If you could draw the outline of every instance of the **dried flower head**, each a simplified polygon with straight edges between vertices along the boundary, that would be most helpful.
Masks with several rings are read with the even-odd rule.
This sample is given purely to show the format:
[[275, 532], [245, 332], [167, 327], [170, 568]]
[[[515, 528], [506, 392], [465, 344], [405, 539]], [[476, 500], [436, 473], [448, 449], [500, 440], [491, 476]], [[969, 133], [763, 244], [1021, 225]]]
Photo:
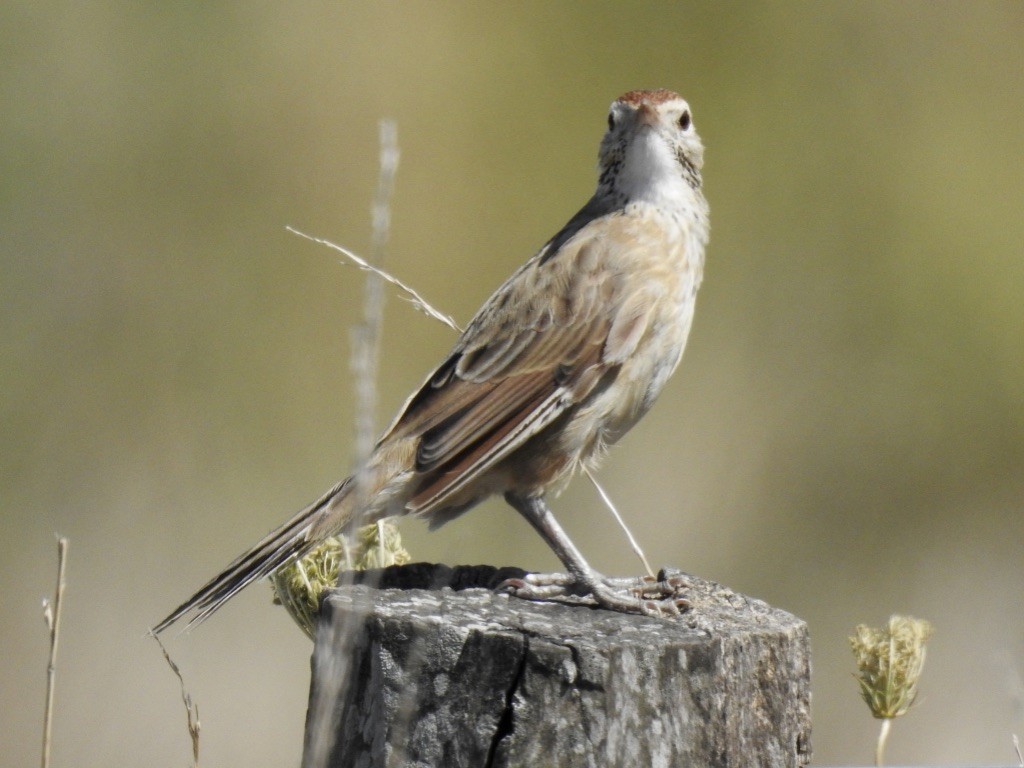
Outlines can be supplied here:
[[324, 591], [336, 585], [339, 573], [346, 570], [364, 570], [408, 563], [412, 558], [403, 547], [397, 526], [388, 520], [358, 528], [353, 537], [340, 536], [329, 538], [308, 554], [278, 570], [272, 577], [275, 603], [283, 605], [298, 626], [312, 639], [319, 612], [320, 600]]
[[859, 624], [850, 640], [859, 670], [857, 676], [862, 696], [875, 718], [894, 718], [904, 715], [916, 701], [917, 685], [924, 663], [926, 651], [925, 644], [933, 632], [931, 624], [924, 620], [895, 615], [890, 618], [887, 627], [874, 628]]

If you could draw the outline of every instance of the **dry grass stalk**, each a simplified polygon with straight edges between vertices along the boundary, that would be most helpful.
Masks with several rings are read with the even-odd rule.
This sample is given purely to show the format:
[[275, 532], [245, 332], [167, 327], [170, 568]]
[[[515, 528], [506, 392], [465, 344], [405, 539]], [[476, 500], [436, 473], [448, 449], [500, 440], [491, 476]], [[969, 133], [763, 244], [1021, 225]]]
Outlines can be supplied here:
[[172, 659], [157, 635], [153, 634], [153, 638], [160, 647], [164, 657], [173, 672], [179, 680], [182, 701], [185, 708], [187, 720], [187, 728], [191, 739], [193, 760], [193, 768], [198, 768], [199, 762], [200, 740], [200, 725], [198, 705], [194, 703], [186, 688], [182, 674], [178, 666]]
[[296, 235], [316, 243], [323, 245], [340, 253], [362, 270], [376, 274], [405, 293], [413, 307], [459, 333], [461, 329], [452, 318], [441, 313], [426, 301], [417, 291], [388, 273], [374, 266], [350, 250], [328, 240], [310, 235], [290, 226], [286, 226], [286, 230]]
[[43, 602], [43, 616], [49, 630], [50, 648], [47, 669], [47, 684], [45, 700], [41, 764], [43, 768], [48, 768], [50, 761], [57, 653], [60, 635], [60, 624], [63, 596], [65, 589], [65, 576], [67, 552], [69, 545], [68, 538], [58, 536], [58, 575], [53, 599], [45, 598]]
[[386, 259], [386, 249], [390, 233], [390, 199], [393, 191], [400, 153], [397, 142], [397, 128], [393, 121], [383, 119], [379, 124], [380, 156], [378, 185], [372, 208], [372, 260], [377, 269], [369, 272], [364, 285], [363, 321], [352, 329], [352, 350], [350, 366], [355, 378], [356, 410], [356, 441], [355, 464], [360, 467], [371, 453], [375, 439], [375, 415], [377, 400], [377, 381], [383, 323], [384, 301], [382, 267]]

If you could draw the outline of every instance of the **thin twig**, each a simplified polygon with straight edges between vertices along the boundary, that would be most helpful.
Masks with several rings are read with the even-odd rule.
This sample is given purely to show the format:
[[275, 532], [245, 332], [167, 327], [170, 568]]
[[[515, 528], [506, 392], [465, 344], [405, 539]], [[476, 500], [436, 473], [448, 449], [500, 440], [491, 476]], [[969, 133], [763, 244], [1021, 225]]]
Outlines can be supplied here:
[[185, 708], [187, 720], [187, 726], [192, 745], [193, 763], [193, 768], [198, 768], [199, 762], [200, 740], [200, 725], [198, 705], [193, 703], [191, 696], [187, 691], [181, 671], [171, 657], [158, 636], [151, 635], [160, 647], [165, 659], [173, 672], [179, 680], [182, 700]]
[[452, 318], [441, 313], [426, 301], [418, 292], [388, 273], [374, 266], [348, 249], [327, 240], [309, 235], [291, 226], [285, 226], [286, 230], [303, 238], [330, 248], [340, 253], [363, 270], [377, 274], [387, 282], [397, 287], [407, 295], [409, 301], [416, 309], [441, 322], [456, 332], [461, 332], [461, 328]]
[[639, 544], [634, 537], [609, 496], [588, 468], [584, 466], [583, 472], [593, 485], [598, 492], [601, 498], [625, 534], [634, 552], [640, 560], [648, 574], [651, 578], [657, 578], [643, 551]]
[[1022, 755], [1020, 740], [1018, 736], [1015, 733], [1012, 738], [1013, 743], [1014, 747], [1020, 767], [1020, 768], [1024, 768], [1024, 755]]
[[69, 543], [66, 537], [58, 537], [58, 572], [56, 588], [52, 601], [48, 598], [43, 600], [44, 619], [48, 627], [50, 635], [50, 649], [47, 670], [47, 685], [45, 703], [41, 767], [49, 768], [50, 758], [57, 650], [58, 650], [62, 600], [65, 587], [65, 573], [67, 552]]

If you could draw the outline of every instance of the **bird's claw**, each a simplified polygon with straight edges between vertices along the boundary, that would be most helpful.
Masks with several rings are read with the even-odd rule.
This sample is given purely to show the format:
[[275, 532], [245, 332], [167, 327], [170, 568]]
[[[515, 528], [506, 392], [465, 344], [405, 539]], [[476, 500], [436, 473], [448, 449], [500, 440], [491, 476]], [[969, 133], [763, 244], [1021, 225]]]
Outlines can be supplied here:
[[620, 612], [668, 618], [678, 615], [692, 607], [684, 595], [689, 584], [685, 578], [678, 576], [667, 577], [660, 573], [657, 579], [649, 576], [639, 577], [609, 578], [595, 574], [593, 578], [577, 577], [570, 574], [556, 573], [547, 574], [531, 573], [521, 578], [507, 579], [497, 589], [523, 599], [542, 601], [563, 599], [569, 602], [585, 603]]

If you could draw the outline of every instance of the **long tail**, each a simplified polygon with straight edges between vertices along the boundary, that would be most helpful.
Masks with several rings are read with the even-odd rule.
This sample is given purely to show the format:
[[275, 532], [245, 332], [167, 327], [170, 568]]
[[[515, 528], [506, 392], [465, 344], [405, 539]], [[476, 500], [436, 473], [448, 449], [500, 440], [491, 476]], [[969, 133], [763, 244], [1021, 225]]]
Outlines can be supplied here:
[[[242, 554], [152, 629], [152, 634], [158, 634], [189, 613], [194, 613], [185, 628], [189, 628], [205, 620], [236, 594], [251, 583], [268, 575], [291, 560], [302, 556], [315, 547], [328, 533], [324, 532], [326, 527], [338, 530], [343, 528], [349, 514], [339, 514], [338, 506], [349, 494], [351, 477], [337, 485], [312, 504], [301, 510], [288, 521], [268, 534], [251, 549]], [[324, 525], [327, 517], [335, 518], [329, 526]]]

